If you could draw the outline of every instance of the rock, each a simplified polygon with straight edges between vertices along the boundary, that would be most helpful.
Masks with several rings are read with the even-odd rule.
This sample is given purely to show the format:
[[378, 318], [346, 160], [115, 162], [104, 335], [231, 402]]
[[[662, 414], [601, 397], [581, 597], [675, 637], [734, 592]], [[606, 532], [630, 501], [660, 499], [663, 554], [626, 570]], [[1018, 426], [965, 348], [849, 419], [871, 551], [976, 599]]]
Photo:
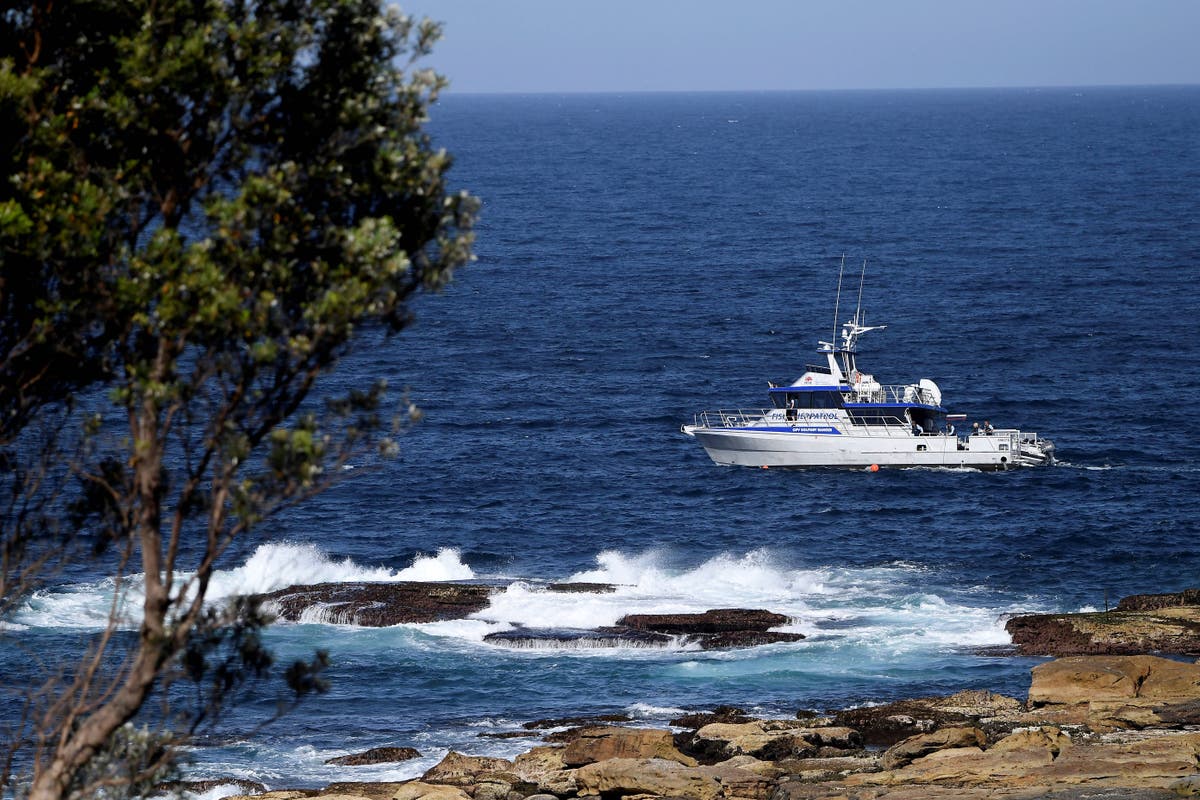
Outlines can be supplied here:
[[930, 733], [920, 734], [908, 738], [889, 748], [883, 755], [882, 765], [885, 769], [894, 770], [915, 760], [929, 755], [938, 751], [959, 748], [982, 748], [986, 743], [986, 738], [983, 732], [977, 728], [960, 727], [962, 728], [944, 728]]
[[1095, 731], [1105, 731], [1185, 724], [1181, 721], [1192, 718], [1200, 698], [1200, 665], [1150, 656], [1066, 657], [1034, 667], [1029, 699], [1030, 705], [1046, 718], [1057, 716], [1060, 723], [1073, 714]]
[[816, 757], [795, 760], [787, 759], [774, 763], [781, 772], [806, 781], [831, 781], [841, 779], [851, 774], [866, 772], [875, 772], [881, 770], [879, 754], [867, 753], [859, 753], [852, 756], [842, 756], [831, 758]]
[[691, 766], [696, 766], [696, 761], [680, 752], [675, 748], [671, 733], [665, 730], [612, 727], [587, 728], [562, 751], [562, 761], [568, 767], [575, 767], [616, 758], [633, 759], [664, 759]]
[[832, 748], [838, 750], [843, 750], [859, 748], [863, 745], [863, 735], [858, 731], [849, 727], [839, 726], [825, 726], [823, 727], [808, 727], [798, 730], [797, 734], [806, 741], [819, 748]]
[[376, 747], [361, 753], [353, 754], [332, 758], [325, 761], [325, 764], [343, 766], [359, 766], [402, 761], [420, 757], [422, 755], [416, 750], [409, 747]]
[[798, 633], [763, 631], [730, 631], [699, 637], [699, 643], [702, 650], [718, 650], [743, 648], [761, 646], [771, 644], [797, 642], [806, 639], [805, 635]]
[[740, 631], [764, 631], [787, 623], [790, 619], [783, 615], [763, 610], [733, 609], [715, 609], [699, 614], [641, 614], [627, 615], [618, 620], [617, 625], [636, 629], [676, 635], [725, 633]]
[[218, 787], [227, 786], [234, 786], [243, 792], [251, 795], [266, 792], [266, 786], [259, 782], [251, 780], [236, 778], [221, 778], [217, 779], [166, 782], [155, 786], [156, 790], [175, 794], [186, 792], [197, 795], [205, 794]]
[[748, 800], [768, 800], [772, 792], [774, 775], [769, 776], [764, 774], [758, 769], [746, 768], [764, 764], [764, 762], [743, 766], [736, 764], [733, 759], [716, 765], [700, 767], [699, 771], [702, 775], [713, 778], [720, 786], [723, 797], [744, 798]]
[[514, 789], [513, 784], [506, 781], [496, 780], [483, 780], [475, 785], [471, 793], [473, 800], [507, 800], [508, 796]]
[[931, 698], [928, 702], [930, 708], [949, 714], [959, 714], [972, 719], [984, 719], [1020, 709], [1023, 704], [1019, 700], [987, 690], [965, 690], [944, 698]]
[[616, 591], [616, 585], [605, 583], [583, 582], [567, 582], [565, 583], [554, 583], [547, 585], [546, 589], [553, 592], [570, 593], [611, 593]]
[[488, 778], [496, 778], [502, 780], [510, 777], [515, 779], [513, 762], [504, 759], [472, 756], [465, 755], [451, 750], [439, 763], [425, 772], [421, 780], [427, 783], [460, 786], [469, 786]]
[[379, 583], [353, 582], [294, 586], [257, 596], [267, 609], [290, 621], [317, 621], [335, 624], [350, 624], [374, 627], [390, 626], [405, 623], [421, 623], [464, 618], [487, 607], [491, 595], [504, 587], [484, 585], [424, 582], [399, 582]]
[[585, 765], [576, 770], [575, 775], [580, 796], [649, 794], [670, 798], [688, 798], [692, 800], [713, 800], [722, 794], [721, 785], [714, 776], [703, 772], [697, 767], [689, 767], [674, 761], [662, 759], [629, 759], [617, 758]]
[[1155, 611], [1161, 609], [1182, 606], [1200, 606], [1200, 589], [1193, 588], [1174, 593], [1133, 595], [1121, 599], [1117, 606], [1117, 611]]
[[539, 791], [561, 796], [571, 795], [576, 791], [575, 770], [567, 769], [562, 757], [563, 748], [555, 747], [536, 747], [514, 758], [513, 770], [519, 778], [533, 784]]
[[703, 650], [735, 649], [784, 642], [795, 642], [805, 639], [804, 634], [753, 630], [738, 630], [709, 633], [671, 633], [623, 625], [594, 629], [518, 627], [485, 635], [484, 642], [517, 648], [543, 648], [549, 645], [604, 648], [619, 647], [666, 647], [678, 644], [696, 642]]
[[629, 722], [633, 719], [625, 714], [601, 714], [603, 715], [569, 717], [565, 718], [554, 718], [540, 719], [524, 723], [522, 727], [528, 730], [575, 726], [595, 726], [599, 723], [622, 722]]
[[706, 725], [716, 723], [730, 723], [739, 724], [752, 721], [742, 709], [731, 706], [721, 705], [708, 712], [692, 713], [670, 720], [668, 724], [672, 726], [696, 730]]
[[695, 733], [688, 751], [704, 763], [715, 763], [734, 756], [745, 755], [772, 761], [815, 753], [817, 747], [805, 739], [802, 734], [806, 730], [799, 721], [785, 720], [758, 720], [743, 724], [715, 723], [704, 726]]
[[367, 800], [391, 800], [392, 796], [407, 782], [335, 782], [326, 786], [318, 796], [323, 799], [330, 794], [352, 795], [367, 798]]
[[392, 796], [393, 800], [471, 800], [470, 795], [460, 788], [453, 786], [428, 784], [420, 781], [414, 781], [402, 785]]
[[976, 722], [971, 716], [957, 711], [942, 710], [935, 706], [945, 698], [929, 698], [900, 701], [878, 706], [870, 706], [844, 710], [834, 714], [834, 724], [849, 727], [861, 732], [865, 745], [879, 747], [888, 747], [917, 734], [930, 732], [941, 727], [970, 725]]
[[1195, 797], [1200, 796], [1200, 775], [1191, 775], [1172, 782], [1167, 788], [1177, 796], [1188, 797]]
[[989, 748], [989, 752], [995, 754], [1024, 749], [1045, 749], [1050, 755], [1050, 761], [1059, 756], [1062, 751], [1071, 746], [1071, 739], [1057, 728], [1050, 726], [1016, 731], [1000, 740]]
[[1180, 662], [1153, 656], [1125, 656], [1067, 657], [1033, 667], [1029, 699], [1030, 705], [1035, 707], [1053, 704], [1075, 704], [1105, 702], [1131, 703], [1136, 700], [1138, 705], [1186, 704], [1200, 699], [1200, 665]]
[[604, 648], [627, 647], [668, 647], [675, 639], [670, 635], [624, 627], [604, 627], [597, 629], [551, 628], [533, 628], [521, 626], [509, 630], [486, 634], [483, 638], [485, 642], [517, 648], [543, 648], [549, 645]]
[[1050, 765], [1034, 773], [1033, 777], [1047, 783], [1069, 782], [1080, 783], [1087, 781], [1098, 784], [1166, 788], [1181, 778], [1196, 773], [1197, 756], [1200, 752], [1200, 734], [1190, 733], [1168, 736], [1156, 735], [1090, 745], [1078, 745], [1068, 748]]
[[1161, 606], [1147, 611], [1137, 610], [1071, 614], [1043, 614], [1014, 617], [1005, 624], [1019, 653], [1026, 655], [1133, 655], [1154, 652], [1194, 655], [1200, 654], [1200, 606]]
[[728, 768], [735, 768], [766, 777], [772, 778], [777, 777], [786, 771], [778, 766], [777, 762], [766, 761], [758, 759], [748, 755], [742, 755], [733, 757], [712, 766], [718, 766]]

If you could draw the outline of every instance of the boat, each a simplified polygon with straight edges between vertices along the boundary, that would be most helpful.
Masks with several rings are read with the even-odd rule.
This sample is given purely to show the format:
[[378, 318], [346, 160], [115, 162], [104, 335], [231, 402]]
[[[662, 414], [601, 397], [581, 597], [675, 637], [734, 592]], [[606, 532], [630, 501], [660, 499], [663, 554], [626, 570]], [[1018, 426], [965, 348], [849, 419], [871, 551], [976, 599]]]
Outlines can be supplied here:
[[859, 288], [859, 303], [852, 318], [842, 324], [839, 342], [836, 324], [843, 280], [839, 272], [833, 342], [818, 341], [818, 352], [826, 358], [825, 365], [806, 365], [806, 372], [789, 385], [768, 384], [769, 409], [701, 411], [681, 431], [697, 440], [716, 464], [757, 467], [824, 468], [942, 467], [1001, 470], [1054, 463], [1054, 444], [1036, 433], [1011, 428], [993, 428], [987, 420], [964, 431], [967, 414], [951, 414], [943, 405], [941, 389], [928, 377], [909, 384], [884, 384], [858, 366], [858, 342], [865, 333], [885, 329], [886, 325], [866, 325], [861, 303], [865, 264]]

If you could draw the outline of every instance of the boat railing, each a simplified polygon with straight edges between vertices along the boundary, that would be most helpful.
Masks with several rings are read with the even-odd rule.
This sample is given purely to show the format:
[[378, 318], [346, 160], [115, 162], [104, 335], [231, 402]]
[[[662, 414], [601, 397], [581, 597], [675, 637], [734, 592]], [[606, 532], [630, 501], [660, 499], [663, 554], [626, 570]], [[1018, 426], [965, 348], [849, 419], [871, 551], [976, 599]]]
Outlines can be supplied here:
[[728, 428], [743, 427], [759, 421], [765, 416], [770, 413], [770, 409], [748, 410], [722, 410], [713, 411], [702, 411], [695, 415], [695, 424], [700, 427], [709, 428]]
[[[773, 409], [737, 410], [702, 411], [694, 415], [695, 427], [708, 428], [739, 428], [767, 423], [774, 425], [780, 424], [798, 426], [822, 424], [808, 419], [788, 419], [786, 410]], [[915, 432], [912, 423], [898, 416], [874, 417], [870, 423], [859, 420], [850, 419], [850, 429], [854, 435], [862, 435], [876, 437], [911, 437]], [[955, 436], [951, 431], [928, 431], [918, 433], [922, 436]], [[781, 420], [779, 414], [784, 415]]]
[[854, 389], [855, 402], [874, 403], [910, 403], [915, 402], [933, 406], [932, 398], [928, 397], [926, 391], [920, 387], [909, 384], [893, 385], [881, 385], [876, 389], [868, 389], [860, 385]]

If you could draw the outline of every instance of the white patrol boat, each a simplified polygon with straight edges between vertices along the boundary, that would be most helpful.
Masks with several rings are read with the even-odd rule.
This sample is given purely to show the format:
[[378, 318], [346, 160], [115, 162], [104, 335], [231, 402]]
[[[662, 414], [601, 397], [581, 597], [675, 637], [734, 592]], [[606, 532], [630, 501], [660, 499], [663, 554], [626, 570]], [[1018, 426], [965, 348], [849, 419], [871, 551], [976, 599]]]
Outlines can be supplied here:
[[857, 367], [857, 340], [864, 334], [887, 326], [865, 326], [860, 302], [853, 318], [842, 325], [840, 347], [832, 342], [819, 342], [818, 352], [826, 356], [827, 366], [809, 365], [803, 375], [789, 386], [769, 386], [771, 409], [705, 411], [696, 415], [693, 424], [681, 426], [682, 432], [697, 439], [716, 464], [761, 467], [832, 467], [877, 469], [881, 467], [960, 467], [992, 470], [1052, 463], [1055, 445], [1033, 433], [984, 425], [959, 434], [953, 424], [967, 419], [965, 414], [948, 414], [939, 388], [930, 378], [906, 385], [884, 385]]

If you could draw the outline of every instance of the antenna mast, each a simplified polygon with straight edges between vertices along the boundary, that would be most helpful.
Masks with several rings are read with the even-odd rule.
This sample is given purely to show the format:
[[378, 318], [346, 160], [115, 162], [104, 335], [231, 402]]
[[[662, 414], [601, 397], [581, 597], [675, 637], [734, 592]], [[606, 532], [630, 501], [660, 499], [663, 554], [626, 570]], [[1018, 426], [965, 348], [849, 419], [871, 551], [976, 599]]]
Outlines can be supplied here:
[[835, 303], [835, 310], [833, 323], [833, 334], [831, 338], [831, 349], [837, 350], [838, 321], [839, 309], [845, 258], [844, 252], [841, 258], [841, 263], [839, 269], [839, 276], [837, 292]]
[[860, 318], [862, 293], [865, 280], [865, 272], [868, 260], [864, 259], [862, 270], [860, 277], [860, 286], [859, 288], [855, 319], [856, 325], [861, 325], [866, 321]]

